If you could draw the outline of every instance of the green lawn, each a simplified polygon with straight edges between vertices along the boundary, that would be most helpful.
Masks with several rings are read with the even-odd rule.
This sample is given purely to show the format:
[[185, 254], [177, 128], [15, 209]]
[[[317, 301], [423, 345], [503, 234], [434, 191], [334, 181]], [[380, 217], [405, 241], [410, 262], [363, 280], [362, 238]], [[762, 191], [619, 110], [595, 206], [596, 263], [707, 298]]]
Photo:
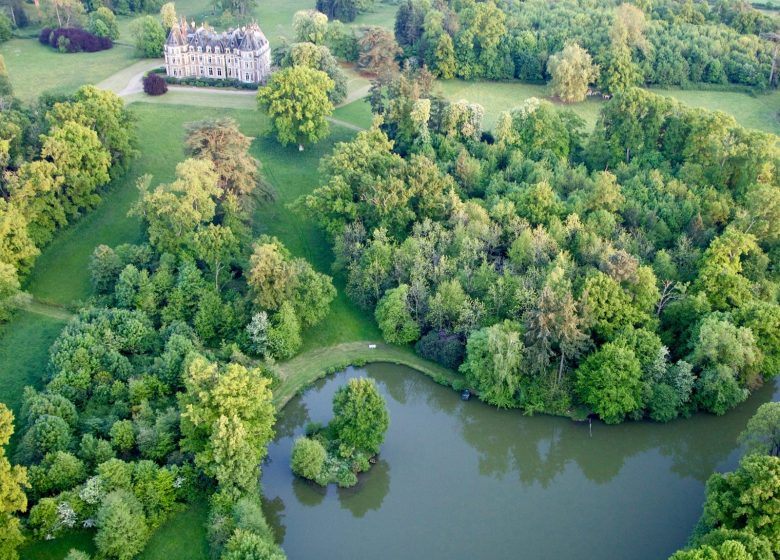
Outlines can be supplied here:
[[[778, 116], [780, 109], [780, 90], [769, 94], [753, 96], [744, 93], [669, 89], [652, 89], [655, 93], [675, 98], [688, 105], [723, 111], [734, 115], [738, 122], [743, 126], [780, 134], [780, 120]], [[493, 127], [500, 113], [518, 106], [529, 97], [547, 98], [549, 94], [548, 86], [528, 84], [519, 82], [469, 82], [457, 79], [438, 82], [438, 86], [445, 97], [452, 101], [465, 100], [481, 104], [485, 109], [484, 127], [489, 129]], [[568, 105], [555, 102], [558, 107], [571, 109], [586, 121], [588, 130], [593, 129], [604, 101], [589, 98], [585, 102]]]
[[18, 311], [11, 322], [0, 327], [0, 402], [6, 403], [13, 412], [17, 414], [21, 403], [22, 388], [27, 385], [39, 385], [48, 361], [48, 349], [65, 324], [64, 320], [25, 311]]
[[35, 39], [13, 39], [0, 45], [0, 53], [4, 56], [15, 95], [25, 101], [34, 101], [42, 92], [70, 93], [86, 83], [97, 83], [136, 61], [133, 55], [133, 48], [116, 44], [112, 49], [95, 53], [76, 53], [64, 54], [41, 44]]
[[366, 99], [359, 99], [338, 108], [334, 112], [333, 117], [339, 120], [347, 122], [363, 128], [369, 128], [372, 123], [373, 116], [370, 105]]

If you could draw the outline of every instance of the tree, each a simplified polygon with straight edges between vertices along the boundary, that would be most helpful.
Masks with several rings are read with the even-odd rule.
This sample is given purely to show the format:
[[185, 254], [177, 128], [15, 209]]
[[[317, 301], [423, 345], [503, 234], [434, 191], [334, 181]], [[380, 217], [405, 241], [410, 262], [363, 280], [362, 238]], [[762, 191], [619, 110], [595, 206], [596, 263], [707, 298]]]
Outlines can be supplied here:
[[195, 233], [193, 241], [196, 255], [206, 262], [214, 275], [214, 285], [217, 290], [221, 290], [220, 274], [223, 269], [230, 264], [231, 260], [237, 257], [239, 252], [238, 241], [229, 227], [219, 225], [209, 224]]
[[765, 453], [774, 456], [780, 456], [780, 402], [770, 402], [761, 405], [753, 416], [748, 422], [746, 429], [739, 435], [739, 442], [747, 447], [748, 452], [761, 453]]
[[214, 217], [216, 209], [215, 199], [219, 194], [217, 183], [218, 179], [211, 162], [197, 159], [188, 159], [176, 165], [176, 179], [168, 185], [163, 184], [150, 191], [148, 186], [152, 178], [147, 175], [140, 178], [137, 185], [141, 193], [140, 200], [132, 212], [142, 217], [145, 223], [150, 244], [160, 252], [180, 253], [192, 244], [194, 235], [201, 225], [210, 223]]
[[107, 37], [114, 41], [119, 37], [119, 29], [115, 15], [110, 9], [104, 6], [100, 6], [89, 15], [89, 22], [87, 28], [89, 32], [98, 37]]
[[576, 390], [579, 397], [587, 404], [608, 424], [614, 424], [622, 422], [626, 415], [641, 408], [641, 381], [642, 375], [640, 363], [633, 351], [617, 343], [610, 342], [605, 344], [597, 351], [589, 355], [578, 368], [576, 372]]
[[177, 15], [175, 10], [175, 6], [174, 2], [167, 2], [161, 6], [160, 11], [160, 15], [163, 27], [167, 31], [173, 28], [177, 23]]
[[316, 480], [320, 475], [327, 456], [327, 452], [320, 441], [304, 437], [300, 437], [294, 441], [291, 462], [291, 470], [297, 475], [312, 480]]
[[522, 365], [525, 352], [521, 333], [516, 325], [508, 320], [476, 331], [469, 336], [466, 349], [466, 358], [460, 369], [470, 386], [478, 392], [480, 399], [499, 408], [516, 406], [522, 375]]
[[742, 381], [743, 385], [750, 386], [758, 374], [757, 367], [760, 363], [761, 355], [752, 332], [749, 328], [736, 326], [716, 313], [705, 316], [698, 328], [698, 335], [693, 344], [693, 351], [690, 357], [690, 362], [704, 369], [708, 367], [725, 367], [729, 369], [734, 377]]
[[4, 98], [11, 98], [13, 95], [13, 87], [10, 80], [4, 58], [1, 54], [0, 57], [0, 106], [4, 106], [6, 101]]
[[78, 0], [41, 0], [40, 2], [42, 17], [42, 22], [49, 27], [67, 28], [74, 27], [80, 27], [85, 13], [84, 5]]
[[34, 261], [40, 252], [28, 235], [27, 223], [21, 212], [13, 204], [0, 199], [0, 261], [14, 267], [20, 275], [25, 275], [32, 267]]
[[131, 29], [135, 40], [135, 47], [137, 56], [148, 58], [155, 58], [163, 56], [163, 47], [166, 39], [165, 32], [162, 25], [158, 19], [152, 16], [148, 15], [134, 21]]
[[385, 401], [377, 389], [374, 381], [366, 378], [355, 378], [349, 380], [348, 384], [338, 389], [333, 398], [333, 411], [334, 417], [330, 425], [334, 431], [340, 444], [343, 455], [350, 456], [354, 450], [363, 451], [373, 454], [379, 453], [380, 444], [384, 441], [385, 433], [389, 425], [389, 417]]
[[409, 289], [409, 285], [403, 284], [398, 287], [387, 291], [376, 307], [375, 317], [385, 340], [392, 344], [408, 344], [418, 339], [420, 335], [420, 327], [410, 312], [407, 300]]
[[219, 199], [224, 199], [229, 195], [244, 197], [250, 195], [259, 187], [264, 198], [270, 198], [272, 194], [268, 187], [261, 180], [259, 174], [261, 163], [249, 154], [252, 139], [239, 131], [238, 123], [233, 119], [228, 117], [194, 122], [186, 125], [187, 134], [185, 142], [188, 153], [193, 157], [210, 161], [218, 176], [218, 185], [222, 192]]
[[293, 17], [293, 27], [296, 41], [301, 42], [308, 42], [320, 45], [324, 43], [328, 25], [328, 16], [316, 10], [300, 10], [295, 13]]
[[615, 44], [605, 53], [605, 59], [601, 65], [600, 82], [602, 91], [613, 95], [626, 92], [631, 88], [639, 84], [642, 78], [640, 71], [636, 64], [632, 60], [630, 48], [622, 44]]
[[327, 96], [334, 86], [333, 82], [324, 72], [303, 66], [294, 66], [274, 73], [266, 86], [259, 89], [257, 97], [260, 108], [266, 112], [271, 119], [273, 130], [281, 144], [297, 143], [302, 152], [304, 143], [315, 143], [326, 136], [329, 130], [326, 118], [332, 113], [334, 107]]
[[10, 316], [15, 297], [19, 294], [21, 287], [16, 269], [8, 263], [0, 262], [0, 323], [7, 320]]
[[136, 140], [131, 116], [119, 95], [107, 90], [102, 90], [90, 85], [80, 87], [70, 101], [55, 104], [47, 114], [47, 121], [54, 127], [65, 125], [69, 120], [95, 131], [103, 146], [111, 155], [111, 165], [110, 172], [113, 178], [119, 173], [127, 170], [131, 158], [137, 153], [135, 148]]
[[751, 284], [749, 280], [741, 274], [743, 269], [743, 257], [749, 254], [760, 252], [754, 236], [750, 234], [744, 234], [732, 227], [727, 229], [722, 235], [713, 240], [705, 252], [702, 261], [697, 284], [707, 295], [708, 300], [716, 310], [727, 310], [733, 307], [739, 307], [752, 299]]
[[338, 105], [346, 99], [347, 93], [347, 76], [327, 46], [319, 45], [309, 42], [293, 43], [280, 63], [283, 67], [301, 65], [325, 72], [334, 83], [334, 87], [329, 93], [329, 98], [334, 105]]
[[17, 549], [24, 541], [19, 521], [14, 515], [18, 512], [24, 512], [27, 508], [27, 499], [24, 490], [28, 485], [26, 468], [18, 466], [12, 466], [5, 455], [5, 447], [8, 443], [13, 433], [13, 414], [4, 404], [0, 402], [0, 556], [5, 559], [15, 560], [19, 558]]
[[95, 545], [102, 556], [110, 559], [123, 560], [130, 560], [138, 555], [144, 548], [149, 536], [148, 528], [141, 504], [133, 494], [126, 490], [114, 490], [105, 497], [97, 513], [96, 524], [98, 528], [95, 538]]
[[270, 539], [249, 531], [241, 529], [236, 529], [226, 544], [224, 553], [219, 560], [285, 560], [286, 557], [282, 550]]
[[723, 474], [714, 473], [707, 482], [703, 519], [706, 526], [730, 529], [746, 529], [761, 537], [765, 537], [773, 546], [774, 554], [780, 554], [780, 458], [773, 456], [757, 454], [744, 456], [735, 472]]
[[602, 341], [610, 340], [622, 331], [638, 322], [641, 316], [637, 309], [633, 306], [629, 297], [615, 280], [603, 273], [599, 272], [585, 279], [582, 298], [585, 315], [595, 336]]
[[182, 449], [195, 454], [195, 462], [207, 475], [216, 479], [220, 486], [220, 490], [234, 496], [255, 491], [259, 474], [259, 466], [267, 451], [266, 446], [273, 436], [273, 426], [275, 417], [269, 378], [263, 376], [260, 370], [254, 368], [250, 369], [236, 363], [220, 366], [196, 355], [189, 360], [184, 376], [185, 392], [178, 394], [181, 414]]
[[[13, 25], [11, 19], [3, 13], [0, 16], [0, 43], [6, 42], [12, 37], [13, 29]], [[13, 8], [11, 8], [11, 12], [13, 15]]]
[[47, 136], [42, 137], [41, 157], [54, 164], [56, 174], [62, 177], [64, 198], [63, 207], [67, 215], [74, 218], [83, 210], [93, 208], [101, 199], [95, 190], [108, 183], [110, 178], [109, 172], [112, 155], [106, 150], [95, 131], [73, 121], [66, 121], [60, 126], [53, 128]]
[[565, 102], [579, 102], [585, 99], [589, 84], [595, 82], [598, 77], [598, 67], [594, 65], [588, 52], [575, 43], [566, 46], [561, 52], [551, 56], [548, 62], [548, 70], [552, 78], [551, 83], [552, 92]]
[[268, 333], [268, 348], [271, 354], [276, 358], [281, 360], [288, 359], [295, 355], [302, 345], [301, 330], [301, 326], [294, 309], [290, 302], [284, 302], [281, 306], [278, 313], [273, 317], [273, 323]]
[[367, 28], [358, 41], [359, 49], [358, 68], [365, 71], [379, 75], [397, 72], [398, 68], [396, 57], [401, 51], [392, 32], [381, 27], [373, 26]]

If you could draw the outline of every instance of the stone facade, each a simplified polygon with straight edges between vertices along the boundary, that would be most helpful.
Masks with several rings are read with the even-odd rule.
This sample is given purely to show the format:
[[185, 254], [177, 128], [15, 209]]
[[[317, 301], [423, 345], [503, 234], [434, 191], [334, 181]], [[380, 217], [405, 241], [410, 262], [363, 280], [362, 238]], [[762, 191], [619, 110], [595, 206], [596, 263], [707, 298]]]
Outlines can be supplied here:
[[196, 28], [194, 22], [189, 26], [184, 19], [172, 28], [164, 48], [166, 75], [176, 78], [200, 78], [236, 80], [247, 83], [265, 83], [270, 74], [271, 59], [269, 42], [257, 24], [255, 24], [221, 33], [216, 32], [203, 26]]

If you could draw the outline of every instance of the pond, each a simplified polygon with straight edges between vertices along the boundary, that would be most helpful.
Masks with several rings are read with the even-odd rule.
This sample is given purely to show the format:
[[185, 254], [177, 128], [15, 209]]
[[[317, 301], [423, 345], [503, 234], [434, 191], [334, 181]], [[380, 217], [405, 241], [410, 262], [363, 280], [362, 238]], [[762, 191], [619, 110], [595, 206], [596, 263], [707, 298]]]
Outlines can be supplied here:
[[[280, 414], [276, 440], [270, 447], [262, 478], [267, 514], [290, 560], [374, 557], [384, 559], [587, 559], [664, 560], [686, 541], [701, 512], [705, 481], [713, 471], [731, 470], [741, 455], [735, 440], [759, 405], [780, 396], [775, 384], [763, 387], [747, 402], [723, 417], [701, 415], [663, 425], [638, 421], [615, 426], [545, 416], [527, 417], [517, 411], [497, 410], [475, 400], [461, 401], [459, 394], [404, 366], [378, 364], [350, 369], [321, 381], [291, 401]], [[322, 488], [292, 476], [289, 465], [292, 444], [309, 421], [329, 422], [333, 393], [351, 377], [373, 377], [388, 403], [391, 423], [377, 463], [352, 489]]]

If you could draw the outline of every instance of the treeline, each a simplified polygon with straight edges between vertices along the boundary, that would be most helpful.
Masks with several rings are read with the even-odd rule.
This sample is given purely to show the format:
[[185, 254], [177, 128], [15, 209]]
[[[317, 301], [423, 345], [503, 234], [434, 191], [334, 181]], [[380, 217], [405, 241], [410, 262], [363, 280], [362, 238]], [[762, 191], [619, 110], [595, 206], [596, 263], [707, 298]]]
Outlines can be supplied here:
[[780, 401], [763, 404], [749, 421], [746, 430], [739, 436], [740, 443], [747, 445], [747, 452], [734, 472], [713, 474], [707, 482], [706, 497], [703, 514], [690, 540], [689, 547], [674, 554], [669, 560], [773, 560], [780, 557], [780, 515], [776, 504], [780, 498], [780, 456]]
[[742, 128], [728, 115], [685, 107], [674, 101], [635, 88], [606, 104], [593, 135], [585, 137], [579, 117], [535, 98], [500, 117], [493, 134], [481, 131], [482, 107], [464, 102], [448, 103], [433, 94], [431, 73], [408, 69], [396, 79], [375, 82], [371, 104], [385, 122], [340, 145], [321, 164], [324, 185], [296, 203], [332, 235], [337, 268], [345, 272], [349, 296], [366, 309], [373, 310], [387, 342], [414, 345], [420, 354], [464, 373], [464, 383], [493, 405], [569, 415], [580, 404], [610, 422], [647, 416], [662, 422], [703, 409], [720, 415], [746, 398], [750, 389], [779, 372], [780, 356], [777, 253], [780, 236], [777, 137]]
[[760, 88], [776, 86], [777, 79], [772, 72], [775, 44], [760, 37], [761, 33], [777, 31], [777, 18], [763, 14], [744, 3], [733, 0], [694, 3], [665, 0], [661, 2], [622, 4], [616, 0], [599, 0], [587, 3], [568, 1], [550, 3], [542, 0], [524, 2], [457, 0], [447, 1], [409, 0], [399, 7], [395, 24], [395, 36], [405, 58], [424, 62], [437, 77], [473, 79], [516, 79], [541, 82], [550, 79], [548, 59], [569, 43], [576, 42], [590, 53], [602, 69], [601, 90], [611, 93], [616, 74], [631, 85], [678, 85], [687, 83], [734, 84]]
[[20, 420], [22, 435], [15, 459], [27, 468], [30, 507], [23, 524], [33, 538], [52, 538], [77, 528], [92, 528], [100, 557], [121, 560], [138, 555], [153, 532], [183, 503], [209, 498], [208, 535], [213, 557], [228, 560], [247, 558], [284, 559], [265, 520], [259, 500], [260, 465], [273, 434], [274, 415], [271, 388], [277, 381], [272, 366], [275, 359], [290, 358], [301, 346], [301, 329], [319, 323], [336, 293], [330, 278], [317, 272], [303, 259], [293, 257], [276, 238], [251, 239], [251, 208], [273, 195], [259, 175], [259, 163], [249, 155], [250, 138], [242, 134], [233, 120], [195, 122], [187, 126], [186, 148], [189, 158], [178, 165], [174, 181], [151, 188], [151, 177], [139, 179], [140, 199], [133, 212], [143, 218], [144, 244], [96, 248], [89, 266], [95, 293], [90, 306], [68, 325], [51, 348], [48, 384], [42, 392], [26, 389]]
[[100, 90], [92, 86], [83, 86], [74, 95], [59, 97], [43, 96], [35, 106], [25, 106], [8, 95], [2, 97], [4, 106], [0, 114], [0, 255], [0, 316], [7, 318], [9, 300], [19, 291], [21, 282], [30, 271], [41, 248], [51, 240], [57, 230], [74, 221], [99, 203], [102, 189], [114, 178], [125, 172], [135, 152], [135, 135], [131, 116], [121, 99], [112, 92]]

